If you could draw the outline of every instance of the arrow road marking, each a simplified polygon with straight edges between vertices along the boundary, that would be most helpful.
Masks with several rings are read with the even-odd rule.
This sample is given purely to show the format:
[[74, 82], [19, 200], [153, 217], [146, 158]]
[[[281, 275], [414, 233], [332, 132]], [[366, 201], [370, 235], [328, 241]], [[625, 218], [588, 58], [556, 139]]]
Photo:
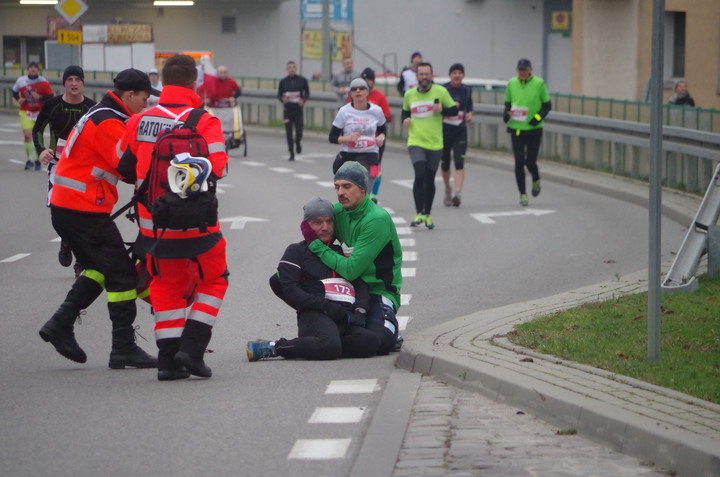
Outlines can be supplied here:
[[220, 219], [220, 222], [230, 222], [232, 230], [240, 229], [244, 229], [246, 223], [251, 222], [261, 222], [268, 221], [268, 219], [251, 217], [243, 216], [237, 216], [233, 217]]
[[484, 224], [495, 224], [496, 222], [490, 217], [501, 217], [518, 216], [527, 215], [540, 216], [555, 213], [554, 210], [531, 209], [529, 208], [519, 211], [493, 212], [470, 214], [475, 219]]

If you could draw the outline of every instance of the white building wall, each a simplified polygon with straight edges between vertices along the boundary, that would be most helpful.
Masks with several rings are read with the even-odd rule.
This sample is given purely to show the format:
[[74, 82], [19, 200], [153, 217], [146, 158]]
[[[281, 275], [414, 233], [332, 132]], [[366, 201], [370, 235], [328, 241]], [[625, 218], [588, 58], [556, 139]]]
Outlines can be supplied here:
[[[536, 74], [543, 75], [542, 52], [542, 0], [354, 0], [354, 21], [355, 42], [372, 56], [381, 61], [385, 53], [396, 54], [398, 68], [407, 65], [411, 52], [418, 51], [434, 65], [436, 73], [445, 75], [451, 63], [464, 62], [467, 76], [483, 78], [506, 79], [514, 75], [517, 60], [523, 56], [532, 60]], [[268, 8], [244, 6], [236, 10], [224, 8], [166, 8], [162, 10], [151, 7], [126, 8], [120, 0], [100, 3], [92, 2], [82, 21], [86, 23], [112, 23], [116, 21], [153, 24], [156, 51], [213, 51], [216, 65], [227, 64], [234, 76], [278, 77], [284, 74], [285, 63], [290, 59], [300, 62], [300, 0], [290, 0]], [[52, 7], [34, 7], [0, 6], [0, 32], [4, 35], [46, 35], [46, 17], [57, 15]], [[221, 34], [221, 19], [222, 15], [237, 15], [237, 34]], [[301, 73], [308, 77], [321, 70], [320, 61], [303, 59]], [[367, 56], [355, 51], [355, 64], [358, 71], [367, 66], [382, 69]], [[334, 63], [333, 70], [339, 70], [339, 63]]]

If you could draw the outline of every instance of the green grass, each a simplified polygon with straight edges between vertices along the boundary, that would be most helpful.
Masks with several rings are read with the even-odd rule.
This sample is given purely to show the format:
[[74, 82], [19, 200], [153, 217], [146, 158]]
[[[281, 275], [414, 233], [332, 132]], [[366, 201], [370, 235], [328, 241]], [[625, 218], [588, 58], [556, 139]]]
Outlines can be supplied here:
[[514, 331], [508, 334], [508, 339], [515, 344], [546, 354], [599, 368], [692, 395], [711, 402], [720, 403], [720, 280], [701, 277], [699, 290], [694, 293], [667, 293], [662, 295], [661, 334], [661, 359], [654, 363], [647, 361], [647, 294], [630, 295], [598, 303], [592, 303], [544, 317], [516, 326]]

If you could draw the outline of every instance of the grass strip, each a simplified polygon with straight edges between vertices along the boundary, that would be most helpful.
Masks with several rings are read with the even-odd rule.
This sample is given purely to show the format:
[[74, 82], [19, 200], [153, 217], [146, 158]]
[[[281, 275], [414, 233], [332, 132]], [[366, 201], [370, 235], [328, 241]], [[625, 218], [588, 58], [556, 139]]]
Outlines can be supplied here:
[[715, 403], [720, 403], [720, 280], [701, 277], [699, 290], [693, 293], [666, 293], [662, 295], [661, 320], [661, 357], [657, 363], [647, 361], [647, 293], [629, 295], [602, 302], [590, 303], [518, 325], [507, 337], [512, 343], [546, 354], [588, 365], [678, 391]]

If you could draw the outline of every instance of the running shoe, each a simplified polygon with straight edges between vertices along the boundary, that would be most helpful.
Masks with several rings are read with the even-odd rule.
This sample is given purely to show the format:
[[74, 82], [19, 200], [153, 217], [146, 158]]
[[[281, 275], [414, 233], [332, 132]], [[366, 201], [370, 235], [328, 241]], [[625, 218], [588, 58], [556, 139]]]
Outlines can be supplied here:
[[540, 180], [536, 180], [538, 181], [533, 181], [532, 189], [531, 192], [533, 197], [537, 197], [540, 194], [541, 190]]
[[430, 215], [428, 214], [427, 213], [424, 217], [424, 221], [426, 228], [430, 229], [430, 230], [434, 229], [435, 226]]
[[38, 160], [37, 159], [34, 163], [34, 169], [37, 171], [41, 170], [41, 168], [42, 166], [40, 161]]
[[271, 345], [270, 341], [264, 340], [258, 340], [254, 341], [248, 341], [246, 351], [248, 359], [251, 362], [257, 361], [274, 357], [276, 356], [275, 351], [274, 345]]
[[58, 256], [59, 263], [64, 267], [69, 267], [72, 263], [73, 256], [70, 245], [65, 242], [61, 242], [59, 251]]
[[443, 202], [444, 206], [451, 206], [453, 202], [452, 201], [452, 189], [449, 185], [445, 185], [445, 196]]
[[460, 195], [455, 195], [452, 199], [452, 205], [455, 207], [459, 207], [461, 203], [461, 199]]
[[529, 204], [528, 198], [527, 194], [521, 194], [520, 199], [520, 205], [523, 206], [528, 206]]
[[34, 167], [33, 162], [34, 161], [28, 160], [25, 165], [24, 168], [26, 170], [30, 170]]
[[393, 349], [393, 352], [399, 352], [401, 349], [404, 342], [404, 338], [400, 335], [398, 335], [395, 345]]
[[422, 224], [425, 222], [425, 218], [424, 214], [420, 213], [418, 213], [410, 224], [410, 226], [414, 227]]

